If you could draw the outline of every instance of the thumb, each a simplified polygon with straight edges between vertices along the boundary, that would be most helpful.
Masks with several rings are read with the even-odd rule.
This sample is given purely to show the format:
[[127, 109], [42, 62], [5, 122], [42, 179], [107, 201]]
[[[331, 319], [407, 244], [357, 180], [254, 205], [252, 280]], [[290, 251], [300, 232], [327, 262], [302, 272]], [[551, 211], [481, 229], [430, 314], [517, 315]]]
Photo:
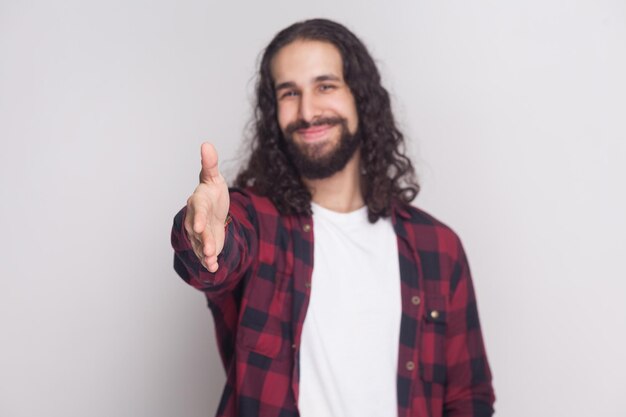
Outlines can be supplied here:
[[217, 152], [214, 146], [211, 143], [205, 142], [201, 146], [201, 161], [202, 169], [200, 175], [200, 182], [205, 183], [211, 182], [215, 179], [217, 179], [220, 175], [218, 167], [218, 159]]

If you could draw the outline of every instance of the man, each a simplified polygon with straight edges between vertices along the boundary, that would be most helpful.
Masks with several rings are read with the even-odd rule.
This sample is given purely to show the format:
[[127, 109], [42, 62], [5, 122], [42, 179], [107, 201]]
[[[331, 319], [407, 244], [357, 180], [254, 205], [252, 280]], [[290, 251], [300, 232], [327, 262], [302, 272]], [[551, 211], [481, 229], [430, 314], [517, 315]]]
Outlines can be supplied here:
[[402, 151], [403, 137], [394, 124], [388, 94], [381, 85], [378, 70], [362, 42], [342, 25], [318, 18], [295, 24], [278, 33], [263, 53], [257, 87], [256, 128], [250, 159], [230, 191], [219, 172], [215, 147], [203, 143], [200, 183], [175, 220], [171, 241], [175, 250], [175, 269], [183, 279], [206, 294], [214, 319], [221, 356], [228, 375], [217, 416], [400, 416], [491, 416], [494, 398], [467, 261], [458, 237], [447, 227], [424, 212], [409, 205], [419, 190], [411, 163]]

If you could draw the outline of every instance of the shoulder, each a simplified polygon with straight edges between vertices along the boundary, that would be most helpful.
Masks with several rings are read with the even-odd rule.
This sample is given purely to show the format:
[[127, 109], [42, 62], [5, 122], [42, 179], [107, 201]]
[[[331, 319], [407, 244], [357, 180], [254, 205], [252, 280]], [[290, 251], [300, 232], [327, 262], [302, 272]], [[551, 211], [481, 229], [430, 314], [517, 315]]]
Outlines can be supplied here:
[[259, 214], [278, 215], [278, 211], [275, 206], [269, 198], [255, 193], [253, 189], [249, 188], [244, 188], [230, 187], [229, 192], [231, 201], [231, 205], [235, 204], [245, 207], [249, 210], [253, 210]]
[[276, 207], [270, 199], [255, 192], [250, 188], [229, 188], [230, 202], [230, 212], [233, 217], [238, 218], [247, 218], [255, 228], [260, 230], [274, 227], [281, 222], [281, 215]]
[[454, 257], [454, 255], [462, 251], [462, 245], [459, 237], [455, 231], [445, 223], [426, 211], [418, 207], [404, 203], [396, 203], [393, 210], [399, 232], [405, 234], [407, 238], [414, 242], [418, 250], [447, 253]]

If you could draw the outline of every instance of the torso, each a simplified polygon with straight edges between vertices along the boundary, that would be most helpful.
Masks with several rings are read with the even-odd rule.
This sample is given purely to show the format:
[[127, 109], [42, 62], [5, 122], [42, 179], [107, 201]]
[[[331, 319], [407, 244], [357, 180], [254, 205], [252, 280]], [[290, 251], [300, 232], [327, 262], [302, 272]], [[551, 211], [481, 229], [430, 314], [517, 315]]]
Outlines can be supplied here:
[[315, 227], [314, 246], [315, 267], [313, 271], [311, 295], [303, 327], [300, 357], [300, 389], [299, 408], [302, 417], [315, 416], [375, 416], [386, 415], [397, 407], [396, 381], [401, 311], [401, 296], [397, 241], [390, 219], [381, 219], [372, 225], [368, 220], [366, 207], [350, 213], [337, 213], [313, 204], [313, 219]]

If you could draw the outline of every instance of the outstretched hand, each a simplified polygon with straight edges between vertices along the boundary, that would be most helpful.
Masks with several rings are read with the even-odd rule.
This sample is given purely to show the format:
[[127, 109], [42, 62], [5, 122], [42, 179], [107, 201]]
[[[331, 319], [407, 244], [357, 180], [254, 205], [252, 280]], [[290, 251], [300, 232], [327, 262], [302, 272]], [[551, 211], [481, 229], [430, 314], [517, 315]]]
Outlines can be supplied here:
[[216, 150], [212, 144], [206, 142], [201, 145], [202, 168], [200, 174], [200, 183], [187, 201], [187, 209], [184, 227], [196, 255], [206, 269], [213, 273], [218, 270], [217, 258], [223, 249], [225, 237], [225, 223], [229, 208], [229, 194], [227, 185], [218, 168], [218, 158]]

